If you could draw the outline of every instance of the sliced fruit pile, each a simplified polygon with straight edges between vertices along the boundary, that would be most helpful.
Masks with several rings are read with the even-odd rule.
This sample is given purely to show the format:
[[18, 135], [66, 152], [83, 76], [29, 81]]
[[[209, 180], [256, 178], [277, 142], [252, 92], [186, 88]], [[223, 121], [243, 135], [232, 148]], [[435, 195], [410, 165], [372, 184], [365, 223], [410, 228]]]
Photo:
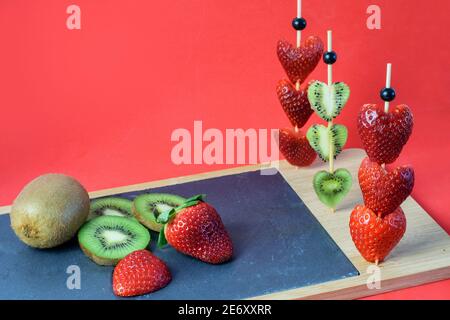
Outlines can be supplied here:
[[[316, 158], [316, 154], [309, 144], [304, 133], [299, 130], [307, 123], [313, 112], [307, 95], [308, 85], [304, 89], [300, 89], [302, 85], [318, 64], [322, 55], [324, 46], [320, 38], [315, 36], [309, 36], [302, 45], [298, 42], [297, 48], [285, 40], [280, 40], [277, 45], [277, 53], [279, 60], [289, 79], [280, 80], [277, 85], [276, 90], [279, 101], [293, 128], [288, 128], [280, 129], [277, 138], [280, 152], [291, 165], [302, 167], [311, 165]], [[302, 18], [296, 18], [293, 22], [293, 26], [297, 31], [302, 30], [306, 25], [306, 21]], [[301, 24], [295, 21], [303, 21]]]
[[145, 294], [164, 288], [172, 279], [169, 269], [163, 261], [148, 251], [151, 238], [148, 228], [159, 233], [158, 248], [169, 244], [178, 251], [204, 262], [215, 264], [223, 263], [230, 260], [233, 254], [233, 244], [220, 216], [212, 206], [204, 201], [203, 195], [187, 199], [177, 195], [162, 193], [147, 193], [139, 195], [132, 200], [121, 197], [103, 197], [90, 201], [88, 193], [80, 183], [71, 177], [59, 174], [46, 174], [35, 179], [26, 185], [15, 200], [10, 213], [11, 225], [18, 238], [27, 245], [38, 248], [50, 248], [58, 246], [71, 239], [78, 233], [78, 241], [81, 249], [92, 261], [103, 266], [116, 266], [113, 273], [113, 290], [116, 295], [125, 297]]
[[[362, 162], [358, 173], [358, 177], [365, 205], [357, 205], [351, 214], [349, 225], [351, 235], [356, 247], [364, 258], [369, 262], [376, 263], [382, 262], [402, 238], [406, 230], [406, 218], [400, 206], [411, 193], [414, 186], [414, 169], [410, 166], [400, 166], [390, 169], [385, 166], [396, 160], [411, 134], [413, 126], [413, 117], [411, 111], [405, 104], [389, 109], [389, 104], [385, 102], [385, 108], [372, 104], [363, 105], [359, 113], [357, 123], [359, 134], [368, 155]], [[388, 87], [381, 90], [381, 97], [386, 102], [392, 101], [395, 96], [395, 91]], [[388, 65], [388, 74], [390, 74], [390, 66]]]
[[338, 82], [332, 83], [331, 74], [331, 65], [335, 63], [337, 59], [336, 53], [331, 50], [331, 30], [328, 33], [329, 46], [328, 51], [324, 53], [323, 60], [329, 66], [328, 84], [318, 81], [311, 82], [308, 88], [307, 95], [311, 107], [320, 118], [328, 122], [327, 126], [315, 124], [308, 129], [306, 137], [310, 145], [313, 149], [324, 162], [330, 162], [329, 171], [322, 170], [315, 174], [313, 181], [314, 189], [320, 201], [330, 208], [334, 212], [337, 206], [345, 197], [351, 189], [352, 179], [350, 172], [346, 169], [342, 168], [335, 170], [334, 165], [334, 160], [341, 152], [347, 140], [348, 134], [347, 128], [343, 125], [333, 123], [334, 119], [338, 116], [349, 99], [350, 91], [349, 87], [343, 82]]
[[145, 294], [164, 288], [171, 280], [170, 271], [164, 262], [147, 250], [151, 239], [148, 229], [159, 232], [158, 248], [169, 244], [178, 251], [208, 263], [215, 264], [224, 263], [232, 258], [233, 250], [232, 242], [220, 216], [214, 208], [205, 202], [203, 195], [197, 196], [187, 199], [177, 195], [161, 193], [150, 193], [137, 196], [133, 201], [118, 197], [109, 197], [92, 200], [90, 219], [82, 226], [78, 233], [79, 244], [83, 252], [98, 265], [116, 265], [113, 275], [113, 289], [115, 294], [119, 296], [132, 296]]

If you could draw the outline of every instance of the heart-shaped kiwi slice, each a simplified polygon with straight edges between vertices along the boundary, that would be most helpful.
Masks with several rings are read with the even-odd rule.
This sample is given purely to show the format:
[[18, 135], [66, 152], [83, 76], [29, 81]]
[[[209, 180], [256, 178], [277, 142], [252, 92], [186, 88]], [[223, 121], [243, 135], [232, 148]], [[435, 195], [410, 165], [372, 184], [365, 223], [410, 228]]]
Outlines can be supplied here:
[[334, 159], [341, 152], [347, 140], [348, 134], [347, 129], [344, 125], [340, 125], [336, 124], [328, 127], [321, 125], [316, 124], [310, 127], [307, 133], [307, 138], [311, 146], [316, 152], [323, 161], [329, 161], [330, 155], [330, 148], [333, 148], [332, 152]]
[[330, 121], [338, 116], [348, 100], [350, 93], [349, 87], [344, 82], [337, 82], [329, 86], [325, 83], [318, 81], [314, 81], [309, 85], [308, 92], [308, 99], [312, 108], [317, 114], [321, 118], [326, 121]]
[[338, 204], [343, 200], [350, 190], [352, 185], [352, 179], [351, 175], [349, 171], [341, 168], [332, 173], [325, 171], [320, 171], [315, 174], [313, 182], [314, 188], [317, 195], [321, 202], [330, 208], [335, 209]]

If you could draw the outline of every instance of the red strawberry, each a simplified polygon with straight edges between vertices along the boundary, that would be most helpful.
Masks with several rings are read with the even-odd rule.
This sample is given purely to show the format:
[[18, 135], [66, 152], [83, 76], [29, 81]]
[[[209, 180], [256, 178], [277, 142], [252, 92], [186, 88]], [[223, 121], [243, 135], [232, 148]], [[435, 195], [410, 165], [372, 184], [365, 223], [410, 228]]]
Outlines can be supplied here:
[[321, 59], [324, 49], [323, 43], [319, 37], [311, 36], [307, 38], [305, 43], [299, 48], [295, 47], [288, 42], [283, 40], [280, 40], [277, 45], [277, 51], [278, 57], [285, 71], [291, 82], [295, 84], [298, 80], [302, 84], [315, 68]]
[[404, 235], [406, 228], [406, 218], [400, 206], [396, 210], [382, 218], [378, 217], [372, 210], [362, 205], [357, 205], [351, 214], [349, 225], [352, 239], [361, 255], [369, 262], [382, 262], [384, 259], [398, 243]]
[[231, 259], [233, 252], [233, 244], [217, 211], [210, 205], [202, 201], [202, 196], [197, 196], [187, 200], [185, 204], [165, 214], [161, 214], [158, 218], [159, 223], [165, 223], [165, 228], [161, 231], [158, 243], [160, 246], [165, 244], [165, 239], [173, 247], [177, 250], [185, 254], [211, 264], [219, 264], [227, 261]]
[[402, 202], [411, 194], [414, 184], [414, 169], [409, 166], [400, 166], [391, 171], [387, 172], [376, 162], [372, 162], [369, 158], [365, 158], [362, 162], [358, 174], [360, 186], [363, 194], [365, 205], [372, 210], [379, 216], [382, 217], [392, 212], [401, 205]]
[[407, 105], [400, 105], [394, 108], [390, 108], [388, 113], [384, 113], [384, 107], [371, 104], [367, 104], [362, 107], [358, 117], [358, 131], [366, 151], [371, 160], [381, 164], [388, 164], [394, 162], [399, 155], [403, 147], [408, 140], [413, 128], [413, 116]]
[[302, 167], [311, 165], [314, 161], [317, 155], [310, 145], [305, 135], [300, 131], [296, 132], [295, 130], [289, 128], [279, 129], [278, 142], [280, 151], [286, 159], [291, 165]]
[[166, 286], [171, 280], [171, 274], [168, 268], [164, 262], [147, 250], [138, 250], [129, 254], [116, 265], [113, 274], [113, 290], [115, 295], [124, 297], [141, 295], [156, 291]]
[[308, 88], [301, 90], [297, 91], [295, 87], [287, 80], [280, 80], [277, 86], [277, 94], [280, 102], [292, 125], [298, 128], [302, 128], [307, 122], [314, 111], [311, 107], [307, 96], [307, 92]]

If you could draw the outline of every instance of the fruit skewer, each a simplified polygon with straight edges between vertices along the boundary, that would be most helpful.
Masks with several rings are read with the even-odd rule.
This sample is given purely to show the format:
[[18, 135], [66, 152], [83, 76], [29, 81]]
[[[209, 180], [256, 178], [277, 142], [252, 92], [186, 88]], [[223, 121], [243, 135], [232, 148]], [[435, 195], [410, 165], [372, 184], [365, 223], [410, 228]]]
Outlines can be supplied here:
[[350, 191], [352, 180], [351, 173], [347, 170], [342, 168], [335, 170], [334, 165], [334, 159], [342, 150], [347, 140], [348, 132], [345, 126], [338, 124], [334, 124], [334, 119], [338, 116], [348, 100], [350, 93], [349, 87], [344, 82], [337, 82], [333, 83], [333, 71], [332, 66], [337, 60], [337, 55], [332, 49], [332, 30], [327, 31], [327, 51], [323, 55], [323, 60], [328, 66], [327, 83], [319, 81], [314, 81], [309, 85], [308, 92], [308, 99], [312, 108], [319, 117], [327, 122], [327, 126], [316, 124], [310, 127], [307, 133], [307, 138], [311, 146], [322, 160], [329, 163], [329, 171], [321, 170], [314, 175], [313, 185], [316, 193], [320, 201], [330, 208], [334, 214], [336, 207]]
[[288, 162], [296, 168], [308, 166], [314, 161], [317, 156], [315, 152], [311, 147], [305, 135], [301, 130], [314, 112], [311, 107], [307, 95], [308, 84], [304, 90], [301, 86], [319, 63], [323, 53], [324, 47], [323, 43], [319, 37], [311, 36], [305, 39], [302, 45], [302, 31], [306, 28], [307, 24], [306, 20], [302, 17], [302, 0], [297, 0], [297, 13], [292, 22], [292, 26], [296, 32], [296, 44], [294, 45], [284, 40], [280, 40], [277, 45], [277, 54], [281, 64], [289, 79], [284, 79], [279, 81], [276, 88], [277, 95], [280, 103], [292, 126], [293, 127], [281, 128], [275, 137], [278, 141], [279, 150]]
[[357, 205], [353, 210], [350, 216], [349, 228], [352, 239], [357, 249], [365, 260], [377, 265], [384, 260], [399, 242], [405, 233], [407, 222], [401, 205], [411, 193], [414, 186], [414, 167], [403, 165], [387, 170], [384, 165], [392, 163], [396, 160], [412, 132], [413, 122], [413, 116], [409, 108], [405, 104], [394, 107], [390, 111], [390, 103], [395, 99], [396, 93], [391, 86], [392, 65], [388, 62], [386, 76], [386, 87], [380, 91], [380, 96], [385, 105], [367, 104], [362, 107], [358, 116], [358, 131], [368, 156], [362, 161], [358, 173], [358, 178], [364, 201], [364, 205]]
[[[302, 2], [301, 0], [297, 0], [297, 16], [293, 21], [293, 26], [296, 31], [296, 47], [300, 49], [301, 43], [301, 32], [306, 26], [306, 20], [302, 18]], [[297, 80], [295, 87], [298, 92], [300, 89], [300, 84], [301, 86], [300, 80]], [[294, 125], [294, 130], [297, 134], [299, 131], [298, 125]], [[295, 166], [295, 169], [298, 170], [299, 166]]]
[[[302, 0], [297, 0], [297, 17], [295, 18], [294, 19], [292, 23], [293, 27], [296, 31], [296, 47], [300, 49], [301, 43], [301, 33], [306, 27], [306, 21], [302, 16]], [[296, 90], [299, 92], [301, 83], [300, 80], [297, 80], [295, 86], [296, 86]], [[295, 132], [299, 131], [298, 125], [295, 125], [294, 128]]]

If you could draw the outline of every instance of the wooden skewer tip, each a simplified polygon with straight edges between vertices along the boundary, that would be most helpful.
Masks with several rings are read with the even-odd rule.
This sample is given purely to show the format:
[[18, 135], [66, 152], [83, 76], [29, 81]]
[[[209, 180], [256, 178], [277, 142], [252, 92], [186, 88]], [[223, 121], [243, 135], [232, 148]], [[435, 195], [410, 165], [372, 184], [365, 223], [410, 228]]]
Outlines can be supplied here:
[[328, 30], [327, 33], [327, 47], [328, 51], [332, 51], [332, 30]]
[[390, 88], [391, 86], [391, 82], [392, 68], [392, 64], [390, 63], [387, 64], [386, 81], [386, 88]]
[[[391, 88], [391, 84], [392, 68], [392, 64], [390, 63], [387, 64], [386, 77], [386, 88]], [[389, 101], [385, 101], [384, 108], [385, 113], [388, 113], [389, 111]]]

